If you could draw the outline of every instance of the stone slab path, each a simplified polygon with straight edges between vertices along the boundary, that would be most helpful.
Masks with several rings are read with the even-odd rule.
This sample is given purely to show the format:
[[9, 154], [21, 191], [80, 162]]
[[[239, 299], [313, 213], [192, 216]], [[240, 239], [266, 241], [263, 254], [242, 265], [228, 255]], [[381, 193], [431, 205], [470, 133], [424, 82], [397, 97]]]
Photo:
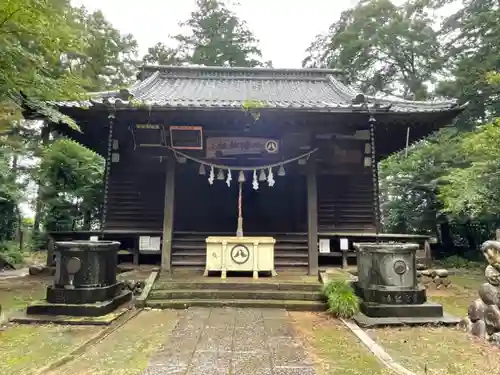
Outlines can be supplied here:
[[168, 333], [164, 347], [153, 357], [143, 375], [281, 375], [316, 375], [312, 362], [305, 353], [301, 342], [295, 335], [286, 311], [278, 309], [193, 308], [179, 312], [180, 318], [173, 330]]

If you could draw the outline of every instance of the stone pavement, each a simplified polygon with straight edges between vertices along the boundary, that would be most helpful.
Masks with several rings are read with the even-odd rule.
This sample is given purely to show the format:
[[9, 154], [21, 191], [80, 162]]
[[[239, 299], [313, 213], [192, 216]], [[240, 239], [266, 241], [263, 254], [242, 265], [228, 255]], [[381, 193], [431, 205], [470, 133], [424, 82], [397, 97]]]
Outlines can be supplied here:
[[278, 309], [196, 308], [190, 308], [180, 312], [180, 318], [173, 330], [169, 333], [164, 347], [153, 357], [143, 375], [290, 375], [315, 375], [313, 364], [307, 356], [299, 339], [295, 336], [286, 311]]

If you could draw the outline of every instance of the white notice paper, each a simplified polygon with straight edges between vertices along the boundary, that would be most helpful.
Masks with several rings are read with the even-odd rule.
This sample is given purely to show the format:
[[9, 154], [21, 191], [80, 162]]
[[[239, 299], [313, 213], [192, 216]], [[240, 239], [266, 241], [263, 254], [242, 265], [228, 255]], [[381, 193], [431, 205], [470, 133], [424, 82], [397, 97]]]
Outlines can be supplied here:
[[94, 241], [92, 242], [98, 241], [98, 236], [91, 236], [90, 239], [90, 241]]
[[329, 253], [330, 251], [330, 240], [328, 239], [320, 239], [319, 242], [319, 252], [322, 253]]
[[150, 246], [149, 250], [158, 251], [160, 251], [161, 243], [161, 237], [157, 236], [159, 237], [150, 237]]
[[150, 246], [150, 237], [148, 236], [140, 236], [139, 239], [139, 250], [148, 250]]
[[343, 251], [348, 251], [349, 249], [349, 242], [347, 238], [341, 238], [340, 241], [340, 250]]

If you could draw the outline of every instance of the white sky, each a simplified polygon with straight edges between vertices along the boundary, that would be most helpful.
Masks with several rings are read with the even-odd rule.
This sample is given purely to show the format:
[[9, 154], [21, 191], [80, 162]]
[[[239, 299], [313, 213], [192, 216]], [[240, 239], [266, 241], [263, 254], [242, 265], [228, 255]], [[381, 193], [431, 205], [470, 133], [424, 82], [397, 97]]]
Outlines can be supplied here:
[[[235, 2], [226, 1], [241, 19], [245, 20], [251, 30], [259, 40], [264, 60], [272, 60], [274, 68], [299, 68], [305, 55], [305, 50], [317, 34], [327, 31], [329, 26], [338, 19], [341, 12], [356, 3], [356, 0], [250, 0], [239, 0], [240, 6], [231, 6]], [[146, 52], [148, 48], [158, 42], [168, 42], [169, 35], [174, 35], [180, 31], [177, 23], [188, 19], [191, 13], [195, 8], [195, 0], [71, 0], [75, 6], [83, 5], [91, 10], [101, 9], [108, 20], [123, 33], [132, 33], [138, 41], [141, 56]]]

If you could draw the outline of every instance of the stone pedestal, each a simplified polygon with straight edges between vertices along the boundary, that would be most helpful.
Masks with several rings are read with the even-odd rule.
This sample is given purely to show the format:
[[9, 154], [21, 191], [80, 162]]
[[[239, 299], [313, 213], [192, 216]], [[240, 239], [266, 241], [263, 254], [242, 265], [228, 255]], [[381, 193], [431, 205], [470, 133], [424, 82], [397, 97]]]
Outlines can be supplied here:
[[444, 313], [441, 305], [427, 302], [425, 287], [418, 284], [416, 265], [416, 251], [419, 246], [415, 244], [360, 243], [353, 246], [357, 249], [358, 280], [353, 285], [357, 295], [361, 299], [360, 312], [355, 318], [358, 324], [365, 326], [409, 324], [426, 324], [430, 323], [457, 324], [459, 320]]
[[27, 306], [27, 314], [56, 315], [81, 316], [100, 316], [110, 313], [120, 305], [130, 300], [132, 296], [131, 291], [124, 289], [124, 284], [116, 281], [117, 254], [120, 242], [102, 241], [72, 241], [68, 242], [55, 242], [56, 270], [53, 284], [47, 288], [46, 300]]
[[215, 236], [206, 238], [207, 247], [206, 254], [206, 264], [205, 277], [211, 271], [221, 271], [221, 279], [225, 279], [228, 271], [253, 271], [253, 278], [257, 278], [260, 271], [266, 272], [271, 272], [273, 276], [276, 275], [274, 267], [274, 249], [275, 239], [271, 237], [244, 237]]

